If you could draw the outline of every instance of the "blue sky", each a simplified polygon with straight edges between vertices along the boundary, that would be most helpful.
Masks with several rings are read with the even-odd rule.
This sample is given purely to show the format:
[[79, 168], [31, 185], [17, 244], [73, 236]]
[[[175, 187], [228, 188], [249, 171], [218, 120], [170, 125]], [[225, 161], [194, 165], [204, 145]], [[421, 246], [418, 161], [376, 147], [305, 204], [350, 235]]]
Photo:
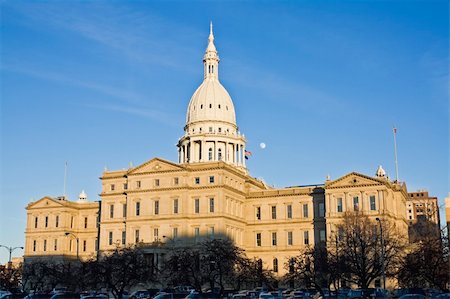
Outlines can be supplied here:
[[[443, 203], [449, 191], [449, 121], [448, 80], [449, 10], [448, 1], [198, 1], [193, 2], [181, 1], [1, 1], [1, 142], [0, 245], [23, 246], [27, 204], [46, 195], [57, 196], [63, 194], [64, 164], [68, 162], [67, 195], [74, 200], [83, 188], [91, 200], [98, 200], [100, 191], [99, 177], [105, 167], [115, 170], [142, 163], [156, 156], [174, 161], [178, 158], [175, 144], [182, 133], [189, 99], [202, 80], [202, 58], [206, 45], [210, 19], [214, 24], [216, 44], [221, 59], [220, 79], [232, 97], [236, 108], [238, 125], [248, 140], [247, 148], [254, 154], [247, 164], [251, 174], [277, 187], [322, 183], [328, 174], [335, 179], [351, 171], [373, 175], [378, 165], [382, 164], [391, 177], [395, 176], [392, 125], [398, 128], [398, 156], [400, 180], [407, 181], [408, 190], [427, 189]], [[7, 250], [0, 249], [0, 263], [7, 261]], [[263, 151], [258, 146], [262, 141], [268, 145]]]

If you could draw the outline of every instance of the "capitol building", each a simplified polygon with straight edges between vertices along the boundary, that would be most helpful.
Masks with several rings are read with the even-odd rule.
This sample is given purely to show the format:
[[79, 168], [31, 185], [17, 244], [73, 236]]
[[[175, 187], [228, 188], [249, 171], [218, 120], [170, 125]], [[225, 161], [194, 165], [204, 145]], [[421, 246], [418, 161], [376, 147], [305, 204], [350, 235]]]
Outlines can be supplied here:
[[[246, 139], [237, 124], [235, 108], [231, 97], [220, 81], [219, 56], [214, 41], [212, 25], [203, 59], [204, 76], [203, 81], [192, 96], [187, 108], [186, 121], [182, 135], [177, 143], [178, 161], [174, 162], [155, 157], [139, 165], [126, 170], [106, 171], [101, 175], [102, 190], [99, 202], [90, 202], [83, 191], [80, 198], [72, 201], [64, 197], [55, 198], [46, 196], [28, 205], [24, 261], [45, 257], [93, 259], [103, 252], [138, 243], [150, 246], [156, 242], [182, 244], [216, 236], [227, 236], [250, 257], [261, 259], [265, 268], [273, 271], [280, 276], [286, 272], [283, 266], [290, 257], [297, 255], [301, 249], [331, 237], [345, 212], [361, 211], [373, 218], [379, 217], [394, 223], [399, 230], [407, 234], [409, 222], [407, 218], [408, 191], [405, 183], [390, 180], [381, 166], [369, 175], [353, 172], [334, 180], [327, 180], [314, 185], [279, 188], [274, 188], [251, 176], [246, 167]], [[154, 259], [157, 264], [160, 258], [156, 253]]]

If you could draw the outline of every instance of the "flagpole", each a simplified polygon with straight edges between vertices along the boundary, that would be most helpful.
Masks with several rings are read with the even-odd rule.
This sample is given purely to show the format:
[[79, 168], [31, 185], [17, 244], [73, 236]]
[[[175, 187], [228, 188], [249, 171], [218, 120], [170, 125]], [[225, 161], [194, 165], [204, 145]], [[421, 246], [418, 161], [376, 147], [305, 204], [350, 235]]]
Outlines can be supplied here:
[[64, 185], [63, 196], [66, 197], [66, 189], [67, 173], [67, 168], [68, 164], [66, 160], [65, 164], [64, 177]]
[[397, 141], [396, 139], [397, 129], [394, 125], [393, 129], [394, 145], [395, 162], [396, 176], [396, 182], [399, 182], [398, 167], [397, 149]]

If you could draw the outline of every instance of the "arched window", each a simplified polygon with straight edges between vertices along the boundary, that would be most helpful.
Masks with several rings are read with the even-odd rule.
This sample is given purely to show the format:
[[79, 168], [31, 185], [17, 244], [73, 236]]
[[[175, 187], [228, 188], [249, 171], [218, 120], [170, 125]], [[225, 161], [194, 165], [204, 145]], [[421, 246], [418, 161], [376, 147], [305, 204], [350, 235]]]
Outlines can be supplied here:
[[218, 149], [218, 159], [219, 161], [222, 160], [222, 150], [220, 149]]
[[275, 258], [273, 260], [273, 270], [274, 272], [278, 272], [278, 260], [279, 259]]
[[208, 158], [211, 162], [212, 159], [212, 155], [213, 151], [212, 153], [212, 148], [209, 148], [208, 153]]
[[209, 65], [208, 68], [208, 73], [211, 73], [211, 65]]
[[211, 73], [214, 73], [214, 66], [215, 65], [211, 66]]

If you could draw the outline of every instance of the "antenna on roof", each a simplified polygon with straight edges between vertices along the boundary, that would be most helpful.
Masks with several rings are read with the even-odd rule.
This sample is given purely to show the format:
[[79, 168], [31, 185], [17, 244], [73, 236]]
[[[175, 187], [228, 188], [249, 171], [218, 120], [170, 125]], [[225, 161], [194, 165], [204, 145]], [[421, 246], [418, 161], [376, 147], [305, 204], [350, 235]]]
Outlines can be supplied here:
[[66, 196], [66, 190], [67, 176], [67, 172], [68, 164], [66, 160], [65, 164], [64, 177], [64, 184], [63, 195], [65, 199]]
[[396, 139], [397, 129], [394, 125], [393, 128], [394, 146], [395, 162], [396, 178], [396, 182], [399, 182], [398, 166], [397, 151], [397, 141]]

